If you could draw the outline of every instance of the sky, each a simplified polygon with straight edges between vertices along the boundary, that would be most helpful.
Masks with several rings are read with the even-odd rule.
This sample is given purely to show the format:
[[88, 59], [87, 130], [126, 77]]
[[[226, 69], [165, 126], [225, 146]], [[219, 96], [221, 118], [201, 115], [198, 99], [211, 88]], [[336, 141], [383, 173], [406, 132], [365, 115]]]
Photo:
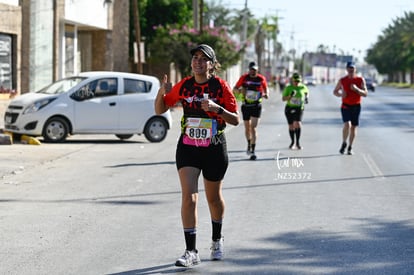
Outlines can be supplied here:
[[267, 16], [279, 16], [280, 31], [278, 39], [285, 49], [295, 48], [298, 53], [316, 51], [317, 47], [322, 44], [329, 47], [332, 52], [349, 54], [361, 59], [366, 55], [366, 51], [377, 42], [378, 38], [389, 25], [393, 25], [393, 20], [399, 17], [404, 17], [404, 12], [409, 11], [414, 12], [414, 0], [390, 0], [386, 1], [370, 0], [349, 0], [345, 1], [331, 0], [283, 0], [214, 0], [231, 9], [243, 9], [246, 1], [249, 9], [258, 19]]

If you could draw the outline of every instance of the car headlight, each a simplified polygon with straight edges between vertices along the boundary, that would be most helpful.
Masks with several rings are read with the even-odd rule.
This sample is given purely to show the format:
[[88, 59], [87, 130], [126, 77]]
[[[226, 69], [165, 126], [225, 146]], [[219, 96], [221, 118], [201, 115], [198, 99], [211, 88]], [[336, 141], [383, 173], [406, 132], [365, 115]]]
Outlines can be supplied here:
[[54, 101], [57, 98], [46, 98], [48, 99], [43, 99], [35, 102], [29, 105], [23, 112], [23, 114], [31, 113], [39, 111], [41, 109], [46, 106], [50, 103]]

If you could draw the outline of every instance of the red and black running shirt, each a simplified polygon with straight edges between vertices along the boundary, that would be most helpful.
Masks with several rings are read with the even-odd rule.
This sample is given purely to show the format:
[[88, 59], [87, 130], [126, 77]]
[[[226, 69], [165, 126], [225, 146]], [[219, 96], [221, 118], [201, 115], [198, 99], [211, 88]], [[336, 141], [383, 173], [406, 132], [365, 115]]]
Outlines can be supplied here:
[[212, 118], [217, 120], [218, 126], [218, 130], [223, 130], [225, 127], [225, 121], [218, 115], [214, 112], [205, 112], [201, 107], [201, 102], [204, 98], [204, 94], [208, 94], [210, 99], [227, 110], [227, 111], [236, 113], [238, 110], [237, 102], [227, 82], [220, 78], [214, 76], [204, 83], [196, 83], [194, 76], [188, 76], [175, 85], [173, 87], [170, 92], [164, 96], [164, 101], [166, 105], [170, 107], [175, 106], [177, 102], [180, 102], [183, 108], [183, 114], [184, 118], [191, 117]]

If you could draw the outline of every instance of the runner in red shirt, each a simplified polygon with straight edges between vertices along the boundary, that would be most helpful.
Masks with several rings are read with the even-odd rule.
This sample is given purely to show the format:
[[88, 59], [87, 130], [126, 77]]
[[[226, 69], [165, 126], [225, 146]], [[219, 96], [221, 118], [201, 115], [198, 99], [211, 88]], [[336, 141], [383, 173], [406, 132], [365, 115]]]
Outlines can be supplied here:
[[[357, 133], [357, 128], [359, 124], [359, 119], [361, 108], [362, 97], [366, 97], [368, 93], [366, 86], [365, 79], [362, 77], [356, 75], [356, 67], [354, 62], [348, 62], [346, 66], [347, 72], [347, 76], [342, 77], [338, 82], [333, 92], [334, 95], [342, 98], [341, 113], [343, 122], [342, 143], [339, 153], [344, 154], [348, 144], [347, 153], [353, 155], [352, 146]], [[349, 137], [349, 144], [347, 143]]]
[[258, 67], [255, 62], [250, 62], [249, 67], [249, 72], [242, 75], [234, 86], [233, 91], [236, 94], [242, 93], [243, 97], [243, 103], [241, 108], [245, 129], [245, 135], [247, 142], [247, 153], [253, 161], [256, 159], [255, 150], [257, 135], [257, 126], [261, 117], [262, 105], [261, 103], [263, 98], [267, 99], [269, 94], [266, 78], [262, 74], [258, 73]]
[[212, 231], [211, 260], [221, 260], [223, 256], [223, 238], [221, 234], [225, 205], [221, 190], [224, 176], [228, 166], [228, 155], [224, 130], [227, 123], [238, 126], [239, 120], [237, 102], [227, 82], [214, 75], [219, 67], [214, 50], [209, 45], [201, 44], [190, 51], [192, 56], [191, 65], [193, 76], [186, 77], [177, 84], [169, 91], [167, 76], [164, 76], [163, 82], [155, 101], [155, 110], [157, 114], [163, 113], [180, 101], [183, 108], [183, 116], [181, 122], [181, 132], [176, 151], [176, 164], [180, 180], [182, 193], [181, 214], [186, 246], [185, 253], [175, 262], [176, 266], [190, 267], [201, 262], [196, 247], [197, 212], [198, 192], [198, 180], [201, 173], [204, 179], [204, 186], [212, 223]]

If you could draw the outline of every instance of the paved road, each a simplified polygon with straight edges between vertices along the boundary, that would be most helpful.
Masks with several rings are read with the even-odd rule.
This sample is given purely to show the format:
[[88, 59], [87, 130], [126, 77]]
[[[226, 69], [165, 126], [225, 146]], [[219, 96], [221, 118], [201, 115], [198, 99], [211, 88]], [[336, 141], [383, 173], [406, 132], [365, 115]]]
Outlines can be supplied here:
[[[0, 173], [0, 274], [152, 274], [179, 273], [202, 274], [411, 274], [414, 269], [414, 186], [414, 162], [412, 142], [414, 133], [413, 92], [404, 90], [398, 91], [382, 88], [365, 99], [360, 129], [353, 156], [339, 154], [341, 127], [338, 99], [332, 96], [332, 86], [311, 87], [312, 96], [304, 116], [303, 141], [304, 150], [294, 151], [288, 149], [289, 139], [280, 95], [273, 91], [271, 99], [264, 103], [263, 117], [259, 126], [258, 159], [254, 161], [247, 160], [242, 125], [227, 130], [229, 155], [231, 162], [225, 180], [224, 192], [227, 208], [224, 228], [226, 259], [220, 262], [209, 262], [210, 223], [204, 195], [200, 196], [198, 242], [202, 264], [190, 270], [173, 267], [174, 260], [183, 252], [184, 244], [179, 213], [180, 201], [179, 185], [174, 162], [175, 143], [178, 132], [178, 124], [161, 144], [148, 144], [143, 137], [135, 137], [127, 142], [120, 142], [111, 136], [76, 136], [64, 145], [44, 144], [40, 146], [16, 145], [1, 147]], [[175, 112], [174, 116], [178, 122], [179, 112]]]

